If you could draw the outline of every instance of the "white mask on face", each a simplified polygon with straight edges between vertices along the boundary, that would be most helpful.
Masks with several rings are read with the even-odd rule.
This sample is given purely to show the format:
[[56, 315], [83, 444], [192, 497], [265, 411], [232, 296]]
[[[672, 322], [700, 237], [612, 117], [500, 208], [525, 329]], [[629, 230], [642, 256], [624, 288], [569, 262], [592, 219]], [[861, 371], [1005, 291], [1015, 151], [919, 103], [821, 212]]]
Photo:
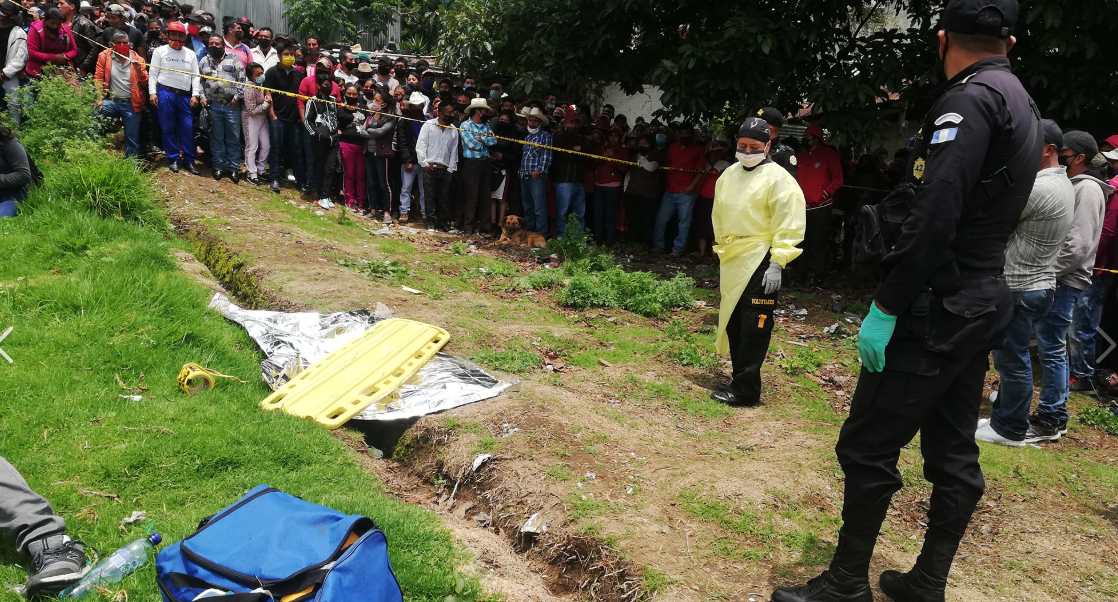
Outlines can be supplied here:
[[737, 151], [736, 156], [737, 160], [746, 168], [751, 169], [763, 162], [766, 156], [763, 151], [750, 151], [746, 152], [742, 151]]
[[530, 127], [529, 126], [528, 131], [528, 132], [533, 135], [539, 133], [540, 129], [539, 127], [534, 128]]

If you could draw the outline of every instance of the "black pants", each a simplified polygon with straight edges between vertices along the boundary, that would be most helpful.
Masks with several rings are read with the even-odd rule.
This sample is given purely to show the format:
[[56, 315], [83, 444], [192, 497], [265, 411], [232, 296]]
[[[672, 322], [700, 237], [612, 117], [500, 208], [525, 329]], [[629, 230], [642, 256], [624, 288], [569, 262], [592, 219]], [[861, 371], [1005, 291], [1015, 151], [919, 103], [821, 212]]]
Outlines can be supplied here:
[[805, 238], [801, 246], [804, 251], [803, 265], [810, 269], [813, 278], [821, 284], [824, 278], [828, 261], [828, 248], [831, 230], [832, 206], [817, 208], [806, 211], [806, 225]]
[[770, 258], [766, 256], [749, 281], [727, 324], [727, 335], [730, 347], [733, 373], [731, 391], [747, 404], [755, 404], [760, 402], [762, 384], [760, 371], [768, 350], [774, 323], [773, 316], [777, 294], [766, 295], [763, 290], [762, 279], [770, 263]]
[[842, 515], [844, 532], [856, 538], [876, 539], [893, 495], [902, 488], [902, 477], [897, 468], [900, 451], [920, 431], [925, 478], [933, 484], [928, 517], [927, 539], [957, 542], [961, 540], [985, 486], [979, 462], [979, 449], [974, 439], [990, 349], [986, 346], [960, 358], [943, 357], [937, 370], [924, 370], [922, 376], [898, 370], [921, 351], [914, 339], [899, 339], [889, 344], [884, 372], [872, 373], [863, 368], [852, 400], [850, 416], [843, 425], [835, 450], [845, 474], [845, 497]]
[[482, 223], [487, 224], [489, 220], [491, 199], [490, 176], [490, 161], [486, 159], [475, 159], [465, 158], [459, 161], [458, 173], [461, 179], [461, 194], [457, 204], [459, 216], [458, 221], [465, 232], [471, 232], [478, 227], [479, 215]]
[[313, 157], [314, 176], [313, 181], [317, 183], [316, 189], [311, 191], [316, 196], [328, 197], [334, 186], [335, 177], [334, 173], [337, 166], [337, 153], [333, 144], [328, 140], [320, 140], [316, 137], [310, 140]]
[[454, 216], [452, 198], [452, 174], [445, 169], [434, 169], [424, 172], [423, 179], [425, 202], [428, 213], [428, 227], [446, 228]]

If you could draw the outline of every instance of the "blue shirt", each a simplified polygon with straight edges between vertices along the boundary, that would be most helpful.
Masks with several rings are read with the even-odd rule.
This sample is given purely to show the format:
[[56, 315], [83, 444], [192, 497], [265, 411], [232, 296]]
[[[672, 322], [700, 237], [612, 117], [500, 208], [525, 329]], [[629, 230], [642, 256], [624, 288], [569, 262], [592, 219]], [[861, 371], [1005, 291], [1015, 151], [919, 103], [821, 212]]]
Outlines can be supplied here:
[[193, 36], [188, 37], [192, 43], [192, 47], [196, 54], [199, 61], [208, 54], [208, 44]]
[[[477, 124], [471, 119], [467, 119], [460, 124], [463, 153], [463, 157], [469, 159], [481, 159], [489, 157], [488, 147], [495, 145], [498, 141], [493, 136], [491, 128], [485, 123]], [[474, 136], [482, 136], [482, 141], [477, 140]]]
[[[520, 169], [520, 176], [529, 175], [533, 172], [539, 172], [543, 174], [549, 171], [552, 161], [552, 150], [530, 145], [524, 145], [524, 152]], [[552, 145], [552, 135], [541, 128], [536, 134], [528, 134], [524, 141], [548, 146]]]

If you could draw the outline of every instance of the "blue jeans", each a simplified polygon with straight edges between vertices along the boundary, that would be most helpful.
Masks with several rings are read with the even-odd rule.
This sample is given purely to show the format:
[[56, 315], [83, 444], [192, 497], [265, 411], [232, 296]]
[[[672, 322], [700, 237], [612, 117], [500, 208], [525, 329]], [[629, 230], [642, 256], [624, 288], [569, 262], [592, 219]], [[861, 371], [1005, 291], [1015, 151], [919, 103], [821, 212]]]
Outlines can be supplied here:
[[1014, 312], [1006, 336], [1003, 349], [994, 351], [993, 363], [1001, 379], [998, 396], [993, 405], [991, 425], [996, 432], [1005, 438], [1017, 441], [1024, 440], [1028, 426], [1028, 420], [1033, 394], [1033, 377], [1030, 354], [1030, 345], [1034, 324], [1043, 319], [1052, 303], [1054, 291], [1049, 290], [1014, 293]]
[[1043, 371], [1041, 392], [1036, 414], [1048, 423], [1062, 423], [1069, 419], [1067, 404], [1069, 396], [1069, 366], [1066, 342], [1068, 331], [1071, 324], [1073, 309], [1082, 291], [1061, 284], [1057, 284], [1052, 304], [1048, 312], [1035, 324], [1038, 352]]
[[157, 112], [163, 136], [162, 140], [164, 152], [171, 161], [180, 161], [188, 165], [194, 162], [196, 155], [196, 147], [193, 128], [193, 113], [190, 104], [190, 97], [178, 95], [163, 88], [158, 88], [158, 99]]
[[281, 153], [287, 154], [288, 159], [288, 165], [293, 168], [298, 186], [306, 185], [307, 165], [305, 159], [300, 132], [305, 132], [301, 123], [284, 121], [278, 119], [271, 122], [269, 131], [271, 144], [269, 156], [269, 165], [270, 177], [273, 182], [281, 180], [281, 169], [280, 165]]
[[548, 231], [547, 200], [547, 187], [546, 174], [541, 174], [539, 178], [534, 179], [529, 176], [521, 176], [522, 203], [523, 204], [527, 231], [547, 236]]
[[1096, 348], [1095, 335], [1099, 325], [1103, 308], [1106, 302], [1106, 298], [1114, 283], [1114, 274], [1097, 274], [1092, 277], [1092, 284], [1083, 290], [1074, 308], [1071, 328], [1069, 332], [1069, 351], [1071, 375], [1079, 379], [1093, 380], [1095, 376]]
[[212, 156], [212, 166], [214, 170], [237, 171], [242, 163], [241, 152], [242, 112], [241, 108], [210, 102], [209, 107], [213, 123], [210, 134], [210, 140]]
[[134, 110], [131, 101], [117, 101], [107, 100], [102, 104], [101, 116], [108, 119], [120, 119], [123, 123], [123, 129], [125, 137], [125, 157], [132, 157], [138, 155], [139, 145], [140, 127], [142, 115]]
[[557, 227], [557, 237], [565, 238], [568, 212], [575, 215], [581, 227], [585, 228], [585, 189], [583, 183], [556, 183]]
[[0, 218], [15, 217], [18, 213], [18, 202], [12, 199], [0, 200]]
[[653, 245], [659, 249], [665, 249], [665, 232], [668, 222], [674, 213], [678, 218], [678, 233], [674, 242], [674, 250], [682, 251], [687, 240], [691, 224], [693, 208], [695, 198], [695, 194], [673, 193], [665, 193], [657, 215], [654, 232]]
[[596, 244], [612, 244], [615, 237], [617, 206], [620, 195], [621, 186], [611, 187], [595, 186], [594, 235]]

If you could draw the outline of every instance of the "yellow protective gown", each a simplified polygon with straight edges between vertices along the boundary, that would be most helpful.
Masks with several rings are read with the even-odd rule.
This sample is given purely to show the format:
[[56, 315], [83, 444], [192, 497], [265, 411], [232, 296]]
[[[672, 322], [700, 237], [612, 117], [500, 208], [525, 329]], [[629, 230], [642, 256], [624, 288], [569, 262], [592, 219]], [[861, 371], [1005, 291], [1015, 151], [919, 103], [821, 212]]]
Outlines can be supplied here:
[[716, 184], [712, 217], [716, 245], [712, 248], [720, 259], [721, 301], [716, 349], [720, 354], [729, 354], [730, 349], [726, 331], [727, 324], [746, 286], [767, 253], [783, 268], [803, 252], [797, 246], [803, 239], [806, 226], [805, 198], [796, 180], [780, 165], [768, 161], [749, 172], [736, 162], [720, 176]]

